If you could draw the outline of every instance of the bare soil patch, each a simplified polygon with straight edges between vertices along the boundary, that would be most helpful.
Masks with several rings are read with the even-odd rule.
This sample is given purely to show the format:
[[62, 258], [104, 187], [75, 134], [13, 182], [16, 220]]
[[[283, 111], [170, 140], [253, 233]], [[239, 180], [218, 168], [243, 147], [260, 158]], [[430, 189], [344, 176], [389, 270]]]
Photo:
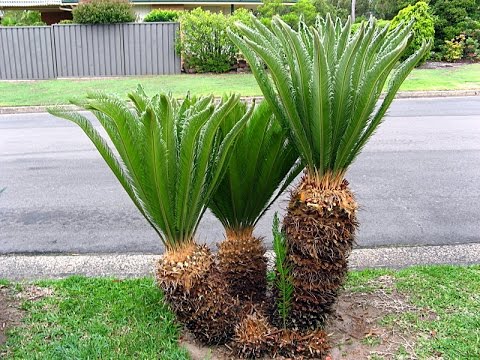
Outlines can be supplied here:
[[16, 298], [12, 292], [12, 290], [9, 286], [0, 285], [0, 347], [4, 344], [6, 340], [6, 334], [7, 330], [15, 326], [19, 325], [23, 316], [23, 313], [20, 309], [20, 300]]
[[[326, 360], [353, 360], [377, 358], [386, 359], [393, 359], [401, 346], [410, 358], [414, 358], [415, 334], [407, 333], [398, 329], [381, 326], [381, 319], [390, 314], [399, 314], [407, 312], [424, 312], [410, 305], [406, 296], [396, 291], [392, 276], [383, 276], [367, 284], [373, 290], [366, 292], [351, 290], [346, 290], [341, 293], [336, 304], [335, 311], [325, 329], [329, 337], [332, 348]], [[237, 359], [232, 353], [228, 346], [222, 347], [203, 347], [196, 342], [190, 334], [183, 334], [181, 341], [182, 345], [188, 350], [193, 360], [232, 360]], [[428, 318], [434, 318], [436, 314], [428, 314]], [[276, 359], [285, 359], [277, 357]]]
[[24, 311], [20, 308], [23, 301], [36, 301], [53, 294], [53, 290], [49, 288], [44, 288], [33, 285], [25, 285], [21, 292], [15, 292], [11, 286], [0, 285], [0, 347], [6, 342], [6, 334], [8, 330], [14, 327], [19, 326], [24, 315]]
[[420, 69], [431, 69], [452, 68], [457, 68], [473, 63], [471, 62], [467, 62], [465, 61], [452, 63], [446, 62], [437, 62], [431, 61], [425, 63], [418, 67]]

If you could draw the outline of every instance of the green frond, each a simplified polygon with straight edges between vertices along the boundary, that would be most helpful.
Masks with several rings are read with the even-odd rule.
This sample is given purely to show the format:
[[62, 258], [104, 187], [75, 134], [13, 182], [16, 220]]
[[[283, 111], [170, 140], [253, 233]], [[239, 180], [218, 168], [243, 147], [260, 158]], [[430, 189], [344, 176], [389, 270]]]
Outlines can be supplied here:
[[272, 230], [273, 232], [273, 248], [275, 255], [275, 280], [274, 282], [278, 295], [276, 300], [277, 310], [282, 321], [283, 328], [287, 328], [287, 323], [291, 307], [294, 288], [292, 276], [292, 267], [287, 262], [287, 256], [288, 252], [286, 238], [280, 229], [279, 221], [277, 213], [275, 213]]
[[[426, 44], [413, 56], [399, 64], [399, 60], [410, 43], [412, 23], [399, 26], [392, 30], [377, 25], [374, 18], [363, 24], [358, 31], [352, 33], [350, 21], [344, 22], [327, 15], [326, 19], [318, 18], [315, 27], [308, 29], [305, 24], [300, 24], [298, 32], [292, 29], [277, 16], [272, 21], [272, 31], [254, 20], [251, 28], [238, 23], [238, 35], [229, 32], [231, 39], [241, 50], [249, 63], [266, 100], [283, 126], [288, 129], [288, 135], [310, 173], [321, 177], [325, 175], [343, 175], [380, 123], [402, 82], [429, 48], [431, 44]], [[385, 100], [376, 107], [389, 76], [392, 80], [387, 88]]]
[[301, 171], [302, 166], [297, 163], [298, 155], [287, 137], [286, 132], [273, 114], [268, 102], [264, 101], [257, 105], [251, 105], [248, 110], [246, 104], [237, 107], [235, 111], [231, 112], [221, 127], [221, 136], [226, 138], [245, 114], [249, 114], [249, 118], [243, 131], [237, 138], [224, 176], [213, 196], [209, 206], [213, 213], [222, 223], [226, 229], [237, 231], [255, 226], [257, 222], [271, 204]]
[[116, 97], [99, 93], [91, 93], [84, 101], [75, 101], [85, 109], [92, 112], [105, 130], [116, 151], [113, 151], [88, 119], [78, 113], [55, 108], [48, 110], [51, 114], [71, 121], [77, 124], [91, 140], [138, 209], [157, 233], [168, 249], [174, 248], [185, 242], [193, 241], [196, 229], [225, 168], [227, 160], [234, 142], [248, 120], [248, 116], [240, 117], [235, 126], [220, 139], [219, 134], [220, 128], [231, 112], [242, 106], [237, 95], [233, 95], [220, 104], [214, 104], [212, 96], [197, 99], [188, 96], [181, 102], [164, 93], [149, 99], [140, 86], [137, 91], [128, 95], [134, 106], [133, 110], [128, 103]]

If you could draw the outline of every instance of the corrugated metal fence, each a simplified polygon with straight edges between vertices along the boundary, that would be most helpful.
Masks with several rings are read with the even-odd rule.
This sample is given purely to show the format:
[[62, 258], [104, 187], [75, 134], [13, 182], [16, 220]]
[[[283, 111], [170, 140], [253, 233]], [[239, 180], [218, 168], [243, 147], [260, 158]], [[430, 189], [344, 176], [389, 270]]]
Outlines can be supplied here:
[[128, 23], [112, 25], [58, 25], [39, 27], [0, 27], [0, 79], [46, 79], [60, 77], [84, 77], [177, 74], [181, 71], [180, 57], [175, 52], [175, 38], [179, 27], [179, 23]]

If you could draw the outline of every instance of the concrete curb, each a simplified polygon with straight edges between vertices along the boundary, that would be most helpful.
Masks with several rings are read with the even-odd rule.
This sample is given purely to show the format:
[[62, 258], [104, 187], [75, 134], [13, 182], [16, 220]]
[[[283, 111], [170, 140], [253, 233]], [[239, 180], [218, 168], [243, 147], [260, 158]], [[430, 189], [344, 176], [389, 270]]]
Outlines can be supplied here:
[[[437, 91], [411, 91], [399, 92], [396, 96], [397, 99], [420, 98], [454, 97], [469, 96], [480, 96], [480, 89], [476, 90], [459, 90]], [[24, 106], [4, 107], [0, 107], [0, 115], [5, 114], [14, 114], [37, 113], [41, 113], [46, 112], [48, 107], [52, 107], [53, 105], [47, 106]], [[74, 105], [59, 105], [60, 108], [67, 110], [82, 110]], [[264, 98], [260, 96], [255, 96], [251, 97], [242, 97], [242, 99], [249, 102], [253, 100], [260, 100]]]
[[[153, 275], [154, 263], [161, 255], [149, 254], [98, 254], [92, 255], [0, 255], [0, 279], [5, 279], [17, 281], [22, 280], [30, 280], [52, 278], [62, 278], [73, 275], [98, 276], [107, 276], [123, 278], [149, 276]], [[360, 249], [355, 249], [350, 258], [350, 265], [351, 269], [376, 268], [402, 268], [415, 265], [426, 265], [439, 264], [462, 265], [480, 264], [480, 243], [455, 245], [400, 247]], [[270, 250], [267, 255], [272, 260], [273, 254]]]

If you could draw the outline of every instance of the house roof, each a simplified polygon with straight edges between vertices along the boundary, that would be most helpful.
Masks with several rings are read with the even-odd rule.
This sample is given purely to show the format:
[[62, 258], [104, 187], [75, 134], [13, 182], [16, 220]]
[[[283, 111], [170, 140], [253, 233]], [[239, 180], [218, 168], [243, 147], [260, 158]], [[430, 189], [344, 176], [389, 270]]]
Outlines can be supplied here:
[[43, 6], [62, 5], [62, 0], [0, 0], [0, 7], [34, 7]]
[[[196, 3], [200, 4], [211, 3], [224, 3], [229, 4], [234, 3], [238, 4], [247, 3], [262, 3], [262, 0], [129, 0], [130, 2], [138, 4], [192, 4]], [[62, 0], [63, 5], [72, 4], [78, 4], [79, 0]], [[297, 0], [284, 1], [287, 3], [295, 2]]]
[[[201, 5], [212, 4], [258, 4], [262, 3], [262, 0], [130, 0], [130, 2], [140, 5], [159, 4], [197, 4]], [[50, 6], [73, 5], [78, 4], [79, 0], [0, 0], [0, 8], [18, 8], [39, 7]], [[289, 4], [294, 4], [297, 0], [284, 0], [284, 3]]]

